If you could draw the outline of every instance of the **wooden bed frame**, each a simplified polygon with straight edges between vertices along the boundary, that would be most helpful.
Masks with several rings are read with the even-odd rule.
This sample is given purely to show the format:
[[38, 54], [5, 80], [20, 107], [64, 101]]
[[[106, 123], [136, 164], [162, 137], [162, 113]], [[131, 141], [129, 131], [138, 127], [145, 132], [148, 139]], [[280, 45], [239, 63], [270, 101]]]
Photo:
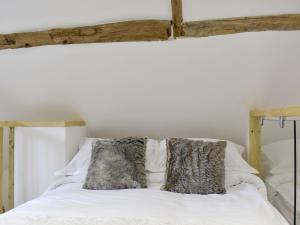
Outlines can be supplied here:
[[4, 127], [9, 129], [9, 153], [8, 184], [8, 206], [11, 210], [14, 206], [14, 156], [15, 134], [15, 128], [18, 127], [65, 127], [82, 126], [86, 125], [84, 121], [34, 121], [36, 122], [30, 121], [0, 121], [0, 213], [4, 212], [3, 203], [3, 145]]
[[250, 143], [249, 142], [250, 150], [250, 162], [251, 166], [252, 166], [260, 172], [260, 177], [263, 177], [261, 163], [261, 118], [266, 117], [291, 117], [300, 116], [300, 106], [289, 106], [291, 107], [283, 108], [272, 109], [262, 110], [252, 110], [250, 113], [250, 121], [249, 125], [250, 129], [249, 135], [250, 135], [249, 139]]

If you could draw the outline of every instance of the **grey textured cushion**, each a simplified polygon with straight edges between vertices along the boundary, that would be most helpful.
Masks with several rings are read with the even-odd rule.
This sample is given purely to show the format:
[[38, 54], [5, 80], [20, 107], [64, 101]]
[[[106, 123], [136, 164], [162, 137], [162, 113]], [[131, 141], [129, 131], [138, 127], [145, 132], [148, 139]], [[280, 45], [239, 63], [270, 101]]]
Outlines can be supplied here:
[[224, 164], [226, 141], [212, 142], [206, 142], [197, 140], [193, 140], [177, 138], [172, 138], [167, 141], [167, 153], [168, 157], [166, 175], [166, 183], [163, 190], [174, 192], [190, 194], [222, 194], [226, 193], [225, 186], [225, 168]]
[[98, 140], [93, 146], [91, 158], [91, 161], [83, 188], [85, 189], [102, 190], [124, 189], [133, 188], [143, 188], [147, 187], [147, 182], [145, 170], [145, 156], [147, 139], [140, 137], [131, 137], [127, 138], [111, 140]]

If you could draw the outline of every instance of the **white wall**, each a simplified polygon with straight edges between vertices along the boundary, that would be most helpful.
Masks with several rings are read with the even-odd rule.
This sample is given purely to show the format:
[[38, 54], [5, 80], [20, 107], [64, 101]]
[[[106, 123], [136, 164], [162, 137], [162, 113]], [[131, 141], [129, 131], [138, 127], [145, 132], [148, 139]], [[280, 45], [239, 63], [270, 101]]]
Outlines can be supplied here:
[[[263, 32], [194, 39], [188, 39], [165, 42], [96, 44], [65, 46], [49, 46], [27, 49], [0, 51], [0, 119], [72, 119], [83, 118], [87, 121], [90, 135], [110, 137], [133, 135], [147, 135], [151, 137], [178, 136], [201, 136], [227, 138], [245, 144], [247, 140], [248, 113], [251, 108], [282, 106], [299, 103], [300, 62], [300, 32]], [[167, 19], [171, 17], [169, 0], [130, 0], [126, 1], [106, 0], [71, 1], [65, 0], [40, 1], [35, 0], [3, 0], [0, 6], [0, 32], [4, 33], [58, 27], [90, 24], [136, 18], [140, 19], [149, 18]], [[300, 0], [257, 0], [247, 1], [229, 0], [225, 1], [209, 0], [184, 0], [184, 18], [190, 20], [277, 13], [289, 13], [300, 12]]]
[[65, 165], [66, 158], [65, 157], [66, 152], [65, 147], [65, 128], [28, 128], [20, 127], [15, 129], [15, 169], [14, 176], [15, 174], [14, 189], [14, 205], [17, 206], [25, 202], [38, 196], [45, 191], [50, 184], [54, 181], [54, 173]]
[[66, 159], [65, 164], [67, 164], [74, 156], [78, 151], [84, 140], [87, 135], [87, 129], [84, 125], [84, 127], [67, 127], [65, 130], [65, 154], [66, 152], [65, 159]]
[[25, 202], [41, 195], [53, 182], [57, 178], [54, 176], [55, 172], [62, 169], [72, 158], [76, 153], [83, 138], [86, 136], [84, 127], [50, 127], [45, 128], [29, 127], [18, 127], [15, 131], [15, 179], [14, 186], [15, 190], [14, 201], [14, 205], [17, 206]]

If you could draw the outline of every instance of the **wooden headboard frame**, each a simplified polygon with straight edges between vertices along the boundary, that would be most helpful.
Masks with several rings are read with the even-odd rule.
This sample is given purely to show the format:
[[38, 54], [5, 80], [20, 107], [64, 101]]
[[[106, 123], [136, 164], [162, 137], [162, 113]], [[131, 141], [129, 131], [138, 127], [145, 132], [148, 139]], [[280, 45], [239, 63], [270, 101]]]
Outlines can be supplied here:
[[250, 135], [249, 139], [250, 143], [250, 164], [260, 172], [260, 176], [262, 177], [263, 176], [262, 172], [261, 161], [261, 118], [264, 117], [289, 117], [300, 116], [300, 106], [289, 106], [291, 107], [283, 108], [272, 109], [262, 110], [252, 110], [250, 113], [250, 126], [249, 124], [250, 130], [249, 135]]
[[4, 212], [2, 191], [3, 185], [3, 142], [4, 128], [9, 128], [9, 148], [8, 153], [9, 157], [8, 164], [8, 206], [11, 210], [14, 206], [14, 156], [15, 134], [15, 128], [18, 127], [63, 127], [82, 126], [86, 125], [84, 121], [0, 121], [0, 213]]

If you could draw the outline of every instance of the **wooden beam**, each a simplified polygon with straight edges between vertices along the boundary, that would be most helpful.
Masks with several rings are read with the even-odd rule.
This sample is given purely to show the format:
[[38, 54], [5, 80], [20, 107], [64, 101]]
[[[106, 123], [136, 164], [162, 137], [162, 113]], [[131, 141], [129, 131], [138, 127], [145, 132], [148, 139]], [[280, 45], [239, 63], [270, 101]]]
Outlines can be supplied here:
[[9, 186], [8, 193], [8, 205], [9, 209], [12, 209], [14, 206], [14, 154], [15, 136], [15, 129], [14, 127], [10, 127], [9, 130], [9, 173], [8, 188]]
[[174, 38], [182, 36], [181, 35], [181, 26], [183, 21], [182, 8], [182, 0], [172, 0], [171, 2], [172, 6], [172, 10], [173, 34]]
[[262, 177], [263, 176], [261, 164], [261, 129], [260, 118], [258, 117], [254, 117], [250, 115], [250, 140], [250, 165], [256, 169], [260, 172], [260, 177]]
[[80, 126], [84, 126], [86, 125], [85, 121], [0, 121], [0, 127], [65, 127]]
[[300, 116], [300, 106], [289, 106], [291, 107], [281, 108], [274, 109], [260, 110], [252, 110], [251, 112], [251, 116], [256, 117], [273, 117], [288, 116], [292, 116], [290, 117], [296, 116]]
[[288, 14], [284, 15], [259, 16], [253, 17], [245, 17], [224, 19], [186, 22], [182, 24], [182, 36], [189, 37], [203, 37], [220, 35], [231, 34], [246, 32], [269, 31], [279, 31], [296, 30], [300, 30], [300, 14]]
[[167, 40], [171, 34], [171, 25], [170, 21], [160, 20], [139, 20], [137, 21], [130, 21], [99, 25], [82, 27], [54, 29], [45, 31], [4, 34], [0, 35], [0, 49], [11, 49], [46, 45], [69, 44], [94, 43], [107, 42], [143, 41], [152, 41]]
[[3, 162], [3, 137], [4, 133], [3, 130], [4, 130], [1, 126], [0, 129], [0, 213], [3, 213], [3, 169], [4, 171]]

